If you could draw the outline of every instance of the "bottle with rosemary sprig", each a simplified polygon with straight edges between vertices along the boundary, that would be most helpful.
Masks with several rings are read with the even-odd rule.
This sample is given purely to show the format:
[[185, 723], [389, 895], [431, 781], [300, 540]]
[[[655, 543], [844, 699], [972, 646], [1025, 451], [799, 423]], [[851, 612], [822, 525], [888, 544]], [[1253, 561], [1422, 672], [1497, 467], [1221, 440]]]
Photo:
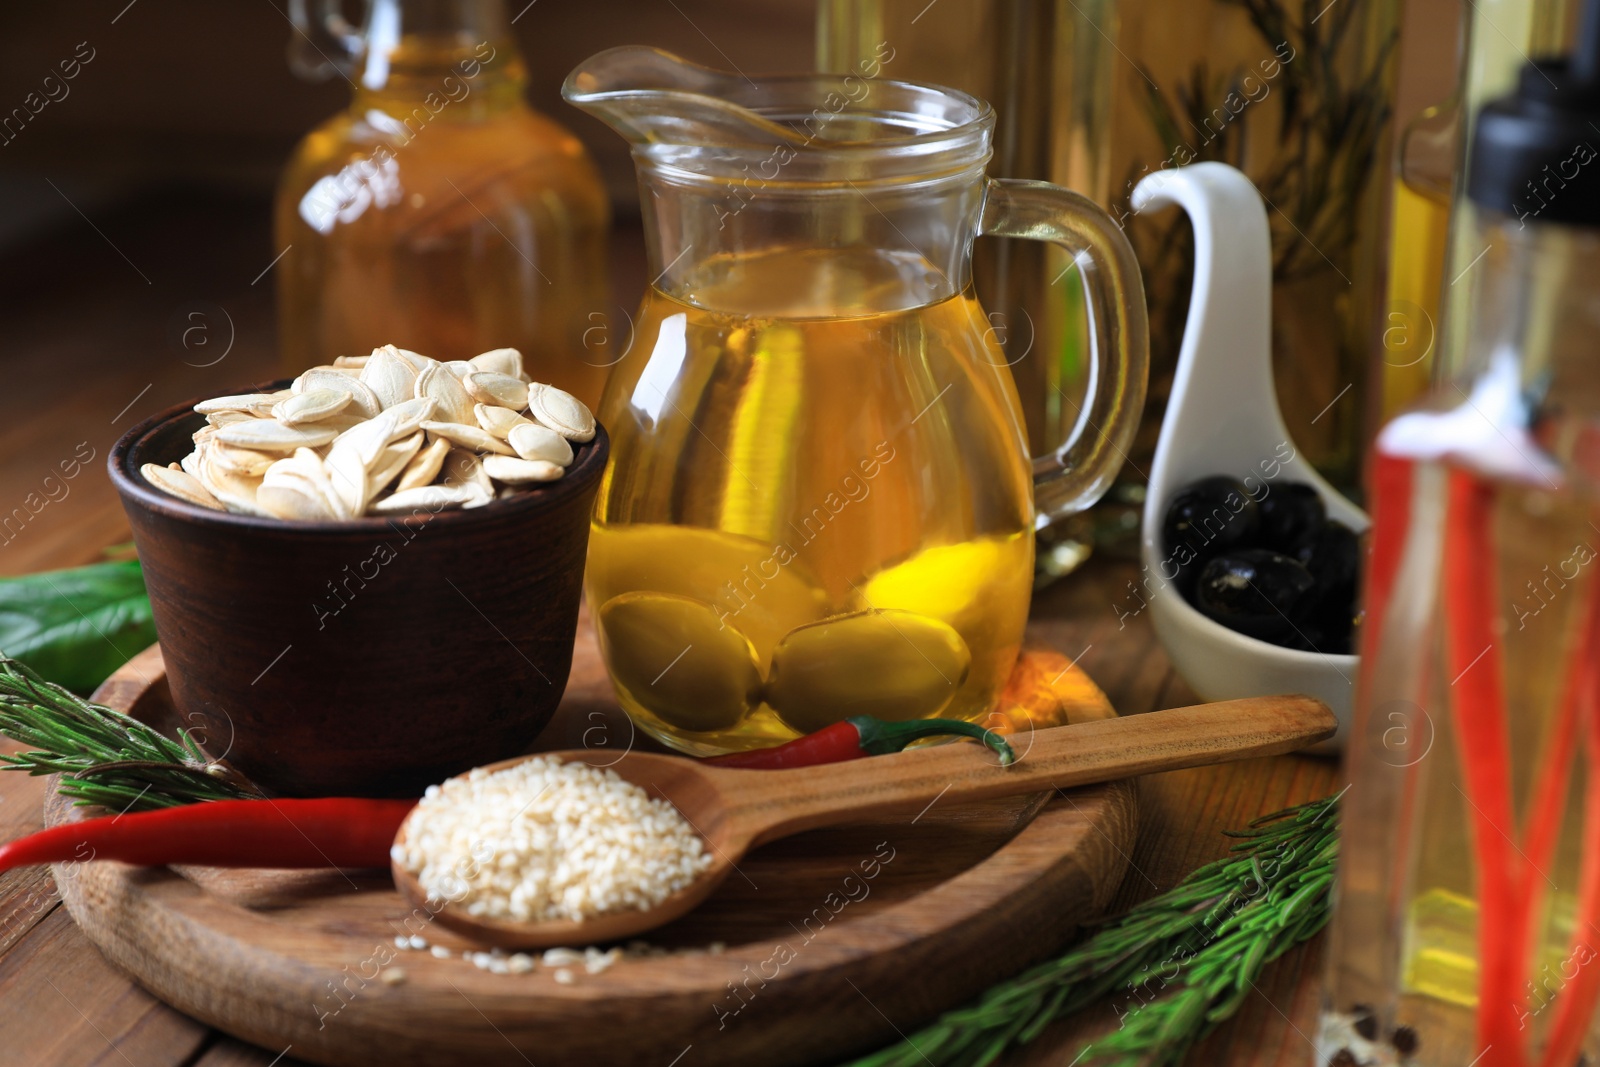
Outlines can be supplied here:
[[1129, 219], [1128, 232], [1139, 256], [1151, 310], [1151, 398], [1138, 444], [1152, 449], [1187, 317], [1193, 262], [1187, 219], [1134, 218], [1129, 197], [1142, 176], [1162, 168], [1216, 160], [1239, 168], [1253, 180], [1267, 204], [1272, 243], [1273, 366], [1278, 402], [1301, 454], [1344, 491], [1359, 482], [1368, 353], [1384, 307], [1385, 217], [1400, 0], [1301, 0], [1207, 0], [1177, 5], [1158, 0], [1117, 0], [1118, 48], [1132, 63], [1112, 63], [1114, 92], [1112, 171], [1117, 185], [1115, 214]]

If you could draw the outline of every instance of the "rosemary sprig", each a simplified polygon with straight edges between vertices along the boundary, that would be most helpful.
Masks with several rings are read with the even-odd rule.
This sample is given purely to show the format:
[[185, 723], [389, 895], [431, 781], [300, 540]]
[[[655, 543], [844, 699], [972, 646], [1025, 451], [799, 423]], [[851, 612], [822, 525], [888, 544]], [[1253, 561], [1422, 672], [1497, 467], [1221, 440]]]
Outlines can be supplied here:
[[1061, 956], [995, 986], [974, 1003], [953, 1010], [901, 1042], [854, 1062], [850, 1067], [979, 1067], [994, 1062], [1007, 1048], [1032, 1041], [1052, 1021], [1121, 991], [1115, 1007], [1122, 1026], [1089, 1046], [1075, 1063], [1135, 1067], [1165, 1067], [1178, 1063], [1194, 1044], [1236, 1011], [1266, 964], [1319, 931], [1327, 920], [1337, 841], [1338, 806], [1336, 796], [1262, 818], [1235, 836], [1243, 839], [1231, 856], [1202, 867], [1174, 887], [1105, 924]]
[[234, 772], [209, 760], [185, 730], [176, 741], [128, 716], [80, 698], [60, 686], [47, 682], [19, 661], [0, 654], [0, 734], [36, 749], [0, 757], [3, 769], [62, 775], [58, 791], [81, 805], [99, 805], [115, 811], [137, 811], [203, 801], [261, 796]]

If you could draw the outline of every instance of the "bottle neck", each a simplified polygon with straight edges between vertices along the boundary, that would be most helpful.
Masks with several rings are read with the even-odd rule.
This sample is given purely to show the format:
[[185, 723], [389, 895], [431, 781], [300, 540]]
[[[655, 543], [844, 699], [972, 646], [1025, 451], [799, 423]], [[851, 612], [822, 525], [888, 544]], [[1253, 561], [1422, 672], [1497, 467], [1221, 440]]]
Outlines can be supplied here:
[[526, 71], [501, 0], [371, 0], [363, 35], [365, 45], [356, 63], [353, 109], [360, 114], [375, 109], [394, 114], [408, 112], [420, 104], [435, 113], [461, 120], [480, 120], [488, 115], [521, 107]]
[[1600, 335], [1600, 301], [1594, 296], [1600, 272], [1600, 229], [1520, 218], [1474, 204], [1480, 253], [1458, 281], [1471, 310], [1463, 330], [1446, 333], [1446, 362], [1454, 372], [1424, 410], [1399, 416], [1380, 433], [1379, 450], [1412, 459], [1449, 458], [1485, 474], [1549, 487], [1574, 486], [1589, 494], [1600, 492], [1600, 366], [1594, 356], [1594, 338]]

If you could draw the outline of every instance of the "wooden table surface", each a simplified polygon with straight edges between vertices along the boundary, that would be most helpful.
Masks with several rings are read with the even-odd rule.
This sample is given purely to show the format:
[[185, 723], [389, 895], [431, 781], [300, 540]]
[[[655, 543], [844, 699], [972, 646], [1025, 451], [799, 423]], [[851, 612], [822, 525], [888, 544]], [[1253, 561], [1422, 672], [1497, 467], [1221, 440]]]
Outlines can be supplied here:
[[[145, 416], [189, 397], [224, 393], [274, 374], [270, 241], [261, 204], [173, 195], [92, 219], [0, 257], [0, 369], [0, 516], [22, 507], [29, 521], [0, 535], [0, 575], [88, 563], [129, 533], [104, 469], [104, 457], [118, 435]], [[129, 1067], [285, 1067], [296, 1062], [292, 1049], [246, 1046], [161, 1004], [101, 958], [62, 909], [48, 873], [35, 869], [0, 874], [0, 1062], [35, 1065], [125, 1065]], [[1116, 905], [1121, 908], [1173, 885], [1196, 866], [1224, 854], [1229, 843], [1222, 833], [1265, 813], [1330, 794], [1341, 784], [1337, 763], [1317, 757], [1290, 756], [1155, 776], [1141, 782], [1141, 833]], [[1196, 697], [1173, 671], [1143, 615], [1120, 621], [1115, 606], [1136, 571], [1127, 563], [1098, 559], [1036, 597], [1029, 636], [1076, 657], [1124, 715], [1193, 703]], [[1320, 937], [1271, 966], [1242, 1010], [1192, 1054], [1189, 1063], [1257, 1066], [1310, 1064], [1321, 956]], [[1035, 1043], [1002, 1061], [1014, 1065], [1071, 1064], [1086, 1037], [1115, 1023], [1109, 1006], [1051, 1026]], [[17, 774], [0, 774], [0, 841], [40, 827], [44, 782]], [[95, 456], [71, 482], [47, 482], [60, 461], [89, 448]], [[631, 245], [618, 246], [622, 296], [643, 274]]]

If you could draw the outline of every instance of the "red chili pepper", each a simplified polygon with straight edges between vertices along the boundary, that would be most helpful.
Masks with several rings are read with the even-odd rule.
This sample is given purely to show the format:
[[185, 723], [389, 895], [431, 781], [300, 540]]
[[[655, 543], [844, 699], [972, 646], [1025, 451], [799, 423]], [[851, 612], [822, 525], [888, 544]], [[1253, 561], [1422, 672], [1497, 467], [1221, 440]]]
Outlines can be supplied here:
[[916, 740], [938, 736], [961, 735], [976, 738], [998, 753], [1002, 766], [1014, 762], [1015, 756], [1010, 744], [997, 733], [966, 721], [949, 719], [928, 719], [888, 722], [868, 716], [856, 716], [838, 722], [810, 734], [775, 747], [711, 757], [704, 762], [741, 769], [780, 769], [811, 766], [897, 752]]
[[0, 846], [0, 873], [19, 866], [106, 858], [144, 866], [176, 864], [270, 868], [387, 867], [394, 836], [416, 801], [355, 798], [216, 800], [133, 814], [100, 817], [57, 826]]

